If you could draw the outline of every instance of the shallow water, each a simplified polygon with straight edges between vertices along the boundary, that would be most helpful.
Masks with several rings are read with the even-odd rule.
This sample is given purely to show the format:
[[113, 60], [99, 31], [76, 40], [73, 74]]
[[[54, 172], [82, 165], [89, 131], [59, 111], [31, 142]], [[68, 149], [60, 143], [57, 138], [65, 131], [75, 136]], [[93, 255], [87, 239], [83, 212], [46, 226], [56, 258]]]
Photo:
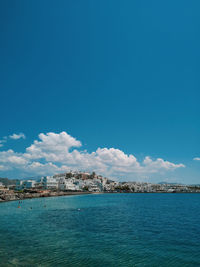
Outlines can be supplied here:
[[0, 203], [0, 266], [200, 266], [200, 194], [102, 194], [100, 195], [87, 195], [32, 199], [23, 201], [21, 208], [17, 208], [18, 202]]

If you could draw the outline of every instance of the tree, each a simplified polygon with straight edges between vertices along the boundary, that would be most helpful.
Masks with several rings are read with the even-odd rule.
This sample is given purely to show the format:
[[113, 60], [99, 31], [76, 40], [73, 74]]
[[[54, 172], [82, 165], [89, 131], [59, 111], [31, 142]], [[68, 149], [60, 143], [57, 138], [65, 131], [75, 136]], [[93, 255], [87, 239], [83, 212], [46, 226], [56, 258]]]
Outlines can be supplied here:
[[89, 190], [88, 186], [84, 186], [83, 189], [84, 191], [88, 191]]
[[93, 171], [92, 174], [90, 176], [91, 179], [94, 179], [96, 175], [95, 171], [94, 173]]
[[68, 173], [66, 173], [66, 178], [71, 178], [72, 177], [72, 173], [70, 172]]

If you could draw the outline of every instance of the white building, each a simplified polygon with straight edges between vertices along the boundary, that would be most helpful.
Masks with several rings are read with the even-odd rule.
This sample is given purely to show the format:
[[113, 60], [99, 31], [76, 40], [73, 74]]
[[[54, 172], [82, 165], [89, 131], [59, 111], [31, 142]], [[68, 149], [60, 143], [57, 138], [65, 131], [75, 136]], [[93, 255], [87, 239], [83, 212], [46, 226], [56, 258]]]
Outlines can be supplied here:
[[58, 189], [58, 181], [57, 179], [50, 176], [44, 176], [46, 177], [42, 177], [41, 180], [42, 184], [44, 189]]
[[30, 189], [35, 187], [36, 181], [34, 180], [28, 180], [24, 182], [24, 185], [26, 189]]
[[79, 182], [74, 178], [70, 178], [66, 179], [62, 177], [59, 181], [58, 184], [58, 188], [61, 190], [66, 190], [75, 191], [80, 190]]
[[34, 180], [20, 180], [16, 182], [16, 186], [15, 189], [18, 190], [28, 189], [35, 188], [36, 181]]
[[101, 188], [96, 184], [94, 183], [93, 183], [89, 184], [89, 186], [88, 191], [91, 192], [101, 192]]
[[22, 190], [23, 188], [23, 181], [22, 180], [18, 180], [16, 183], [16, 185], [15, 189], [18, 190]]

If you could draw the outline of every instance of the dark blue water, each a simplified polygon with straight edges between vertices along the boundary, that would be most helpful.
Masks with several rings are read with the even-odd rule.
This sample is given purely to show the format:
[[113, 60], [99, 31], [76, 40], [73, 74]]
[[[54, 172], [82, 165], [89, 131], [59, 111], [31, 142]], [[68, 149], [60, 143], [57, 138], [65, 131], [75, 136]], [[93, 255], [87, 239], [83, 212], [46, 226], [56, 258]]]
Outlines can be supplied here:
[[0, 266], [200, 266], [200, 194], [103, 194], [101, 195], [90, 195], [35, 199], [23, 201], [21, 208], [17, 208], [18, 202], [0, 203]]

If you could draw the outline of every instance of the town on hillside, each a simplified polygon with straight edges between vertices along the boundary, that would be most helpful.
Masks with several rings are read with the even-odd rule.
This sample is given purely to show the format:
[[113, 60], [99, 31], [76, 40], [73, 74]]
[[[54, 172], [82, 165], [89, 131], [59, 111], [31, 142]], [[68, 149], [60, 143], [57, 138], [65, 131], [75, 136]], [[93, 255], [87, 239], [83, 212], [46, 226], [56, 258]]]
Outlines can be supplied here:
[[70, 193], [104, 193], [157, 193], [161, 192], [166, 193], [196, 193], [200, 192], [200, 185], [190, 185], [174, 184], [166, 183], [156, 184], [145, 182], [117, 182], [97, 174], [94, 172], [90, 173], [86, 172], [71, 172], [66, 173], [58, 174], [51, 176], [43, 176], [37, 180], [33, 179], [19, 180], [14, 180], [13, 184], [7, 179], [5, 179], [6, 183], [7, 184], [3, 183], [4, 179], [1, 179], [0, 186], [0, 201], [4, 201], [28, 198], [45, 196], [49, 196], [66, 195]]

